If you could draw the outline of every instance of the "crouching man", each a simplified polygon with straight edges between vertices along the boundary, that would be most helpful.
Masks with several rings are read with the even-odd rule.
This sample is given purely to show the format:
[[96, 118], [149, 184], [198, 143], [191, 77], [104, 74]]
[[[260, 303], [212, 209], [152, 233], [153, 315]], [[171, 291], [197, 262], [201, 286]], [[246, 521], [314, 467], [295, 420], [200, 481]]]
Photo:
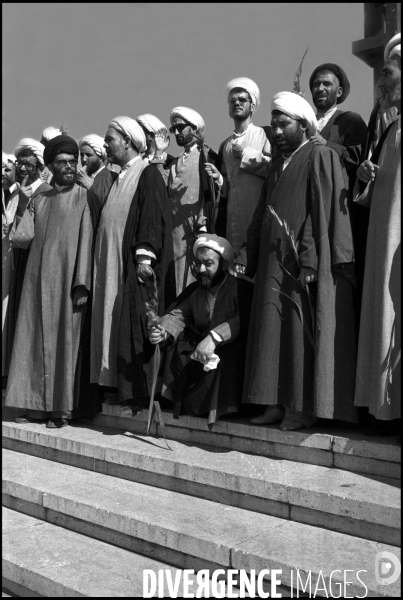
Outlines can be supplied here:
[[182, 405], [188, 414], [196, 416], [208, 415], [208, 424], [212, 425], [220, 416], [238, 411], [242, 390], [248, 322], [253, 291], [253, 286], [250, 282], [236, 278], [233, 274], [234, 251], [226, 239], [212, 234], [204, 234], [199, 236], [193, 247], [197, 273], [197, 281], [189, 285], [180, 295], [169, 311], [162, 317], [159, 325], [150, 329], [150, 339], [153, 345], [167, 341], [163, 380], [162, 395], [174, 401], [174, 416], [178, 416]]

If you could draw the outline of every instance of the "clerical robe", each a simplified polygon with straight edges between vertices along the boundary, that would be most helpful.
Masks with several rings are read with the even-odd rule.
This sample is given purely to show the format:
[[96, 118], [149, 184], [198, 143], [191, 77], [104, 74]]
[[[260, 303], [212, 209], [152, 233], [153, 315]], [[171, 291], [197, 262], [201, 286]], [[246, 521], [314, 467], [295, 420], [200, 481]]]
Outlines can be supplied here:
[[369, 407], [369, 412], [379, 420], [389, 420], [401, 417], [401, 115], [392, 125], [383, 144], [378, 162], [379, 170], [374, 181], [368, 184], [362, 194], [358, 194], [355, 200], [370, 208], [369, 224], [358, 352], [355, 402], [357, 406]]
[[[14, 252], [9, 239], [9, 234], [5, 234], [2, 229], [2, 376], [6, 376], [8, 372], [9, 363], [11, 356], [12, 341], [14, 328], [13, 323], [12, 306], [9, 304], [14, 295], [15, 273], [15, 269]], [[13, 184], [10, 189], [7, 204], [5, 201], [3, 189], [2, 192], [2, 200], [3, 204], [2, 211], [2, 224], [11, 226], [14, 221], [15, 215], [17, 209], [19, 196], [18, 194], [19, 184]]]
[[[224, 236], [232, 245], [236, 257], [244, 241], [246, 233], [259, 199], [264, 180], [267, 174], [266, 169], [262, 172], [260, 163], [253, 159], [260, 153], [269, 161], [271, 154], [270, 143], [263, 129], [252, 124], [241, 134], [234, 133], [224, 141], [221, 148], [222, 152], [221, 172], [224, 178], [224, 183], [221, 192], [222, 196], [227, 199], [226, 230]], [[241, 145], [244, 150], [241, 158], [235, 158], [231, 150], [234, 144]]]
[[[207, 154], [208, 161], [214, 164], [217, 156], [215, 152], [204, 145], [202, 151], [198, 145], [194, 143], [189, 152], [184, 152], [171, 162], [168, 184], [169, 201], [172, 213], [172, 227], [174, 251], [176, 285], [177, 295], [192, 282], [196, 280], [196, 273], [193, 252], [193, 246], [200, 228], [204, 225], [210, 208], [209, 206], [214, 200], [210, 191], [207, 177], [204, 172], [205, 154]], [[211, 232], [208, 226], [207, 231]]]
[[[279, 404], [295, 410], [312, 413], [318, 417], [356, 422], [356, 410], [354, 406], [354, 388], [356, 353], [354, 324], [352, 263], [354, 256], [346, 189], [339, 159], [336, 153], [325, 146], [315, 146], [308, 142], [297, 150], [283, 171], [284, 158], [276, 161], [271, 167], [247, 234], [247, 241], [237, 261], [247, 266], [250, 276], [256, 275], [247, 351], [243, 402], [270, 405]], [[300, 271], [285, 223], [293, 234], [301, 267], [311, 267], [317, 271], [317, 282], [309, 285], [316, 324], [314, 332], [307, 292], [296, 281]], [[313, 334], [316, 350], [304, 330], [300, 310], [305, 324]], [[268, 210], [271, 205], [281, 222]]]
[[150, 395], [150, 365], [155, 348], [149, 341], [147, 325], [146, 304], [149, 300], [147, 287], [138, 281], [136, 269], [136, 253], [147, 248], [149, 253], [154, 255], [151, 265], [155, 273], [158, 293], [158, 315], [163, 314], [167, 306], [172, 303], [176, 296], [175, 273], [172, 236], [171, 213], [166, 185], [158, 166], [153, 163], [144, 169], [141, 175], [130, 207], [123, 239], [123, 267], [124, 289], [119, 332], [118, 354], [117, 358], [119, 398], [123, 400], [144, 398]]
[[79, 357], [81, 329], [85, 308], [73, 307], [73, 291], [78, 286], [84, 286], [89, 292], [91, 283], [91, 260], [92, 226], [87, 200], [87, 191], [76, 184], [65, 187], [57, 186], [37, 196], [27, 209], [11, 235], [13, 245], [30, 249], [24, 280], [11, 361], [6, 396], [6, 405], [27, 409], [51, 412], [72, 411], [78, 407], [80, 374], [77, 365]]
[[[161, 320], [161, 324], [175, 341], [167, 344], [166, 358], [164, 370], [162, 395], [175, 402], [175, 415], [179, 414], [182, 403], [188, 414], [199, 416], [208, 415], [208, 424], [213, 424], [220, 416], [237, 412], [241, 400], [248, 326], [253, 289], [252, 283], [239, 279], [228, 273], [225, 280], [216, 293], [213, 311], [209, 310], [208, 291], [197, 282], [188, 286]], [[216, 348], [214, 352], [220, 359], [217, 368], [207, 372], [203, 368], [203, 364], [189, 357], [198, 345], [210, 332], [214, 331], [223, 341]]]

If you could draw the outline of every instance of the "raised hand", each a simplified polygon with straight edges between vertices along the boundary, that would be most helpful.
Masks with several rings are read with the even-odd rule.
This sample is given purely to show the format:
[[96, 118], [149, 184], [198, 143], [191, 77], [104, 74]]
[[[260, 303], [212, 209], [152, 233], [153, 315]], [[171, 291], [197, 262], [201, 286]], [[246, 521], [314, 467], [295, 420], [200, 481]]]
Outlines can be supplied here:
[[88, 175], [84, 169], [77, 169], [77, 183], [78, 183], [84, 188], [88, 190], [92, 187], [93, 183], [94, 180]]
[[155, 134], [153, 143], [155, 147], [156, 154], [160, 156], [166, 151], [170, 144], [170, 136], [165, 128], [160, 128]]

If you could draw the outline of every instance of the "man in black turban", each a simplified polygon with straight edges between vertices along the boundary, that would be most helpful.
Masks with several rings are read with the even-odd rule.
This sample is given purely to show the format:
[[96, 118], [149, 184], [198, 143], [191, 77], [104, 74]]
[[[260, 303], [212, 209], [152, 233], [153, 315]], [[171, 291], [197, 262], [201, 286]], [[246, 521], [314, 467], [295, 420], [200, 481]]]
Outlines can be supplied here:
[[79, 150], [77, 142], [71, 137], [67, 135], [58, 135], [50, 140], [45, 146], [44, 155], [44, 161], [45, 165], [52, 163], [55, 159], [57, 155], [64, 153], [71, 154], [77, 161], [78, 159]]
[[344, 70], [338, 65], [331, 63], [326, 63], [317, 67], [310, 76], [309, 84], [314, 104], [317, 110], [318, 127], [316, 134], [309, 139], [315, 144], [324, 144], [336, 151], [339, 156], [349, 190], [349, 198], [355, 256], [356, 275], [357, 281], [355, 300], [356, 314], [356, 324], [358, 329], [359, 322], [365, 259], [366, 239], [368, 224], [368, 217], [366, 209], [352, 202], [351, 198], [355, 182], [357, 169], [359, 165], [362, 148], [366, 141], [367, 127], [360, 115], [354, 112], [339, 110], [338, 105], [345, 101], [350, 92], [350, 83]]

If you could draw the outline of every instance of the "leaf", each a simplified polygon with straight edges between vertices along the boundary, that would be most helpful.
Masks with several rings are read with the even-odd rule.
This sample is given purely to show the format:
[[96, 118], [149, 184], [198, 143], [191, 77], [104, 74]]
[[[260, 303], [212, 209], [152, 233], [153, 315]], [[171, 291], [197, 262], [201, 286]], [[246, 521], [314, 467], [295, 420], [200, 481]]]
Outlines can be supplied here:
[[316, 348], [316, 345], [312, 335], [310, 331], [305, 322], [303, 315], [302, 310], [298, 303], [294, 300], [287, 294], [275, 288], [272, 288], [273, 290], [286, 297], [297, 307], [298, 312], [304, 331], [306, 334], [315, 352]]

